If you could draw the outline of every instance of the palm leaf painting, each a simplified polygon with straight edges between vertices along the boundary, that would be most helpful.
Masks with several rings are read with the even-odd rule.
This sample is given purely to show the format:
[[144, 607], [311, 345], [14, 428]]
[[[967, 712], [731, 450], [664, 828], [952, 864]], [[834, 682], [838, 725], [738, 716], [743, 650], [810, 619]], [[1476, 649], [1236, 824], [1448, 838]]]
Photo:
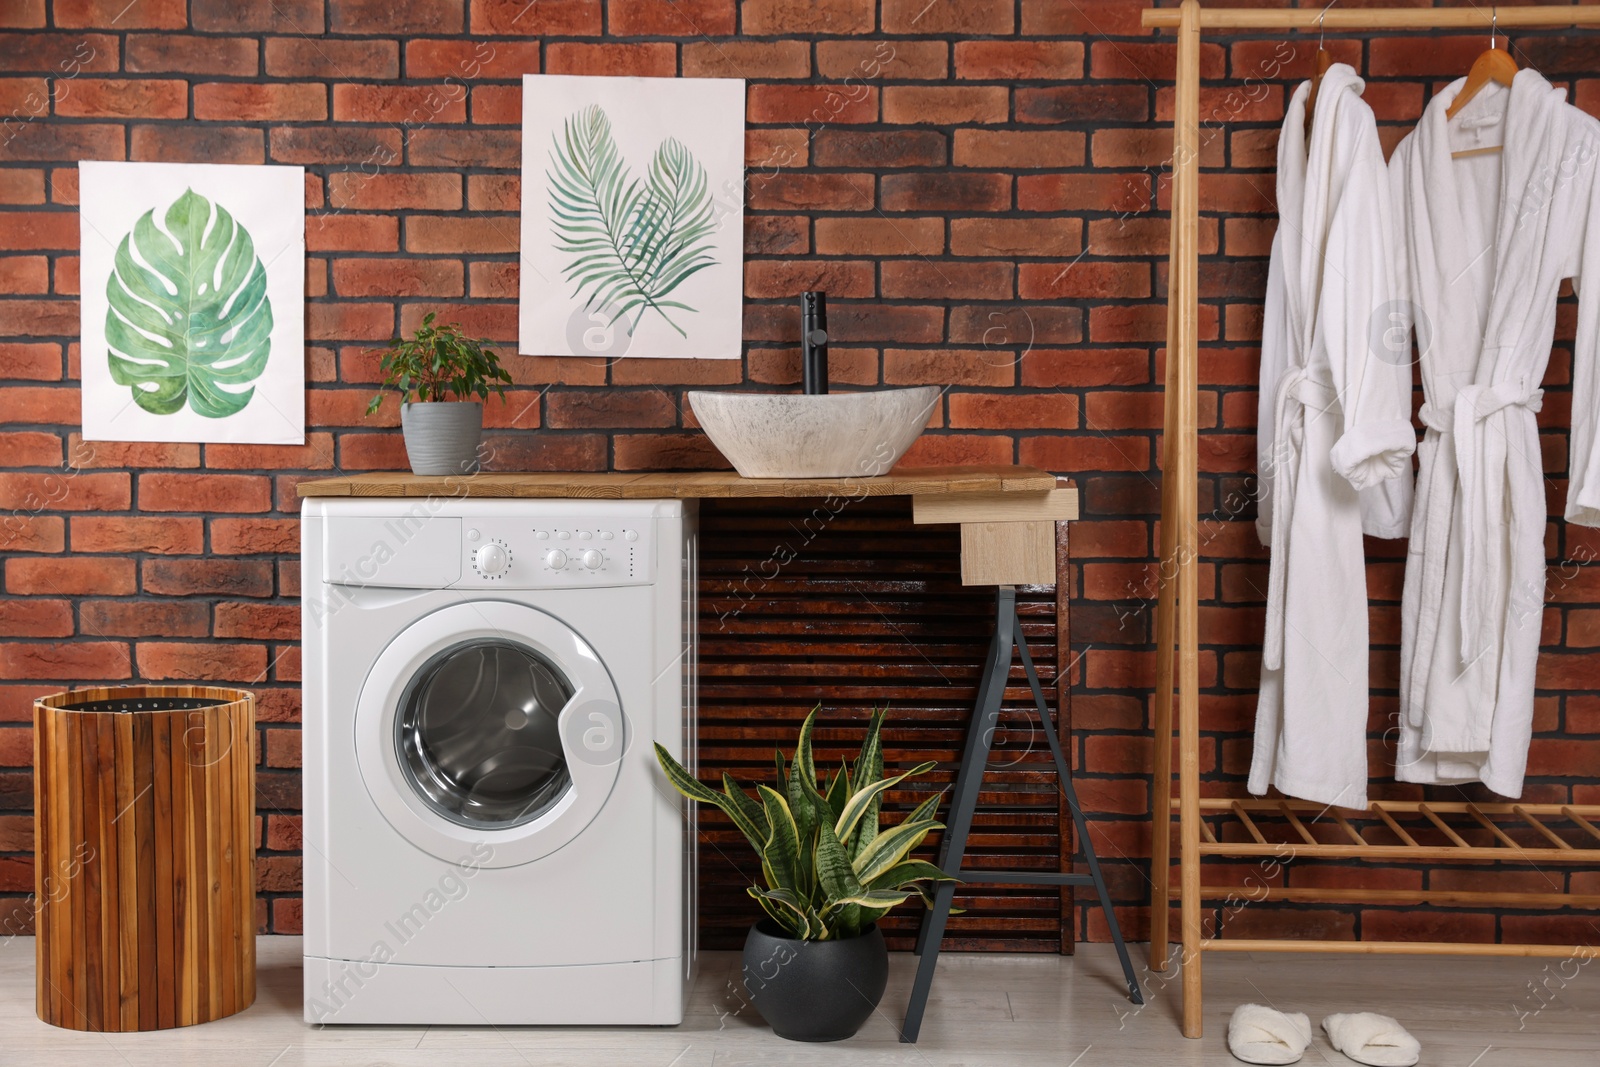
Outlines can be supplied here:
[[116, 384], [131, 387], [133, 399], [144, 411], [167, 416], [188, 407], [204, 417], [221, 418], [238, 413], [248, 404], [268, 360], [273, 322], [265, 272], [249, 233], [222, 207], [188, 189], [169, 206], [159, 226], [153, 209], [145, 213], [120, 243], [106, 290], [109, 303], [105, 329], [111, 375]]
[[585, 309], [609, 309], [612, 322], [622, 319], [630, 336], [648, 312], [655, 311], [681, 336], [688, 336], [668, 311], [696, 312], [696, 308], [668, 297], [689, 277], [716, 263], [709, 238], [717, 226], [705, 168], [681, 142], [669, 137], [657, 147], [643, 181], [633, 175], [614, 142], [609, 119], [602, 108], [593, 104], [569, 117], [554, 142], [548, 174], [551, 215], [559, 251], [571, 257], [561, 271], [575, 287], [573, 296], [585, 296]]

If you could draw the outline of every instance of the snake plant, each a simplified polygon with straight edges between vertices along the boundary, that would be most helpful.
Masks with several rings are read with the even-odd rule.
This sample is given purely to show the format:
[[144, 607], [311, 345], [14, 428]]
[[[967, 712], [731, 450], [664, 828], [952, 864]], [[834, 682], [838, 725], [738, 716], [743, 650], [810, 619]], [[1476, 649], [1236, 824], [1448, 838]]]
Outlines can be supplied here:
[[816, 713], [814, 709], [801, 727], [793, 759], [786, 763], [782, 751], [775, 753], [778, 789], [758, 785], [759, 800], [751, 797], [725, 772], [720, 794], [696, 779], [658, 743], [655, 747], [658, 760], [673, 786], [689, 799], [721, 808], [747, 837], [761, 859], [765, 885], [746, 889], [773, 922], [797, 939], [822, 941], [856, 937], [891, 909], [914, 895], [931, 905], [931, 883], [954, 880], [929, 862], [909, 858], [909, 853], [942, 824], [934, 820], [941, 794], [930, 796], [899, 824], [880, 829], [881, 800], [888, 790], [936, 765], [928, 761], [894, 777], [884, 778], [881, 734], [884, 712], [874, 714], [853, 770], [847, 760], [833, 775], [820, 782], [811, 749]]

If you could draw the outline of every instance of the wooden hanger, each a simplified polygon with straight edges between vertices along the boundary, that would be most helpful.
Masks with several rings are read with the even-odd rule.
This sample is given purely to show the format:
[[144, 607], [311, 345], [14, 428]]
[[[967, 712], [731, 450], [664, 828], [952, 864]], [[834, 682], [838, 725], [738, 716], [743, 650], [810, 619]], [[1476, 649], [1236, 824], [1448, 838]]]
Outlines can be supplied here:
[[[1497, 7], [1492, 15], [1490, 47], [1475, 60], [1468, 74], [1466, 83], [1446, 110], [1447, 121], [1454, 118], [1486, 85], [1492, 82], [1507, 87], [1511, 86], [1519, 67], [1508, 51], [1496, 49], [1497, 31]], [[1453, 152], [1452, 158], [1459, 158], [1496, 153], [1502, 151], [1503, 146], [1492, 146]]]
[[1314, 108], [1317, 100], [1321, 82], [1332, 64], [1331, 54], [1324, 48], [1323, 22], [1328, 7], [1334, 6], [1331, 2], [1323, 8], [1318, 21], [1319, 35], [1318, 48], [1316, 56], [1316, 71], [1312, 80], [1305, 107], [1305, 131], [1308, 138], [1313, 127]]

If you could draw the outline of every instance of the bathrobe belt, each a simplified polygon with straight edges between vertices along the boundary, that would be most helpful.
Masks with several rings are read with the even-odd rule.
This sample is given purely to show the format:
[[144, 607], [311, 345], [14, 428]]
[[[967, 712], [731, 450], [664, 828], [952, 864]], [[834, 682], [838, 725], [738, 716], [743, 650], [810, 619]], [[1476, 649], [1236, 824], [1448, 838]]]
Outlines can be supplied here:
[[1452, 407], [1443, 409], [1425, 403], [1420, 417], [1428, 429], [1451, 440], [1456, 478], [1435, 477], [1430, 485], [1428, 546], [1443, 545], [1448, 538], [1451, 513], [1449, 491], [1459, 484], [1462, 506], [1460, 631], [1462, 663], [1469, 663], [1495, 645], [1509, 595], [1507, 567], [1503, 553], [1493, 546], [1506, 522], [1506, 480], [1510, 475], [1511, 412], [1520, 408], [1530, 417], [1541, 409], [1543, 392], [1513, 381], [1492, 385], [1470, 385], [1460, 388]]
[[1280, 380], [1275, 412], [1274, 450], [1271, 456], [1273, 485], [1278, 497], [1273, 501], [1267, 618], [1263, 654], [1263, 667], [1272, 670], [1282, 669], [1286, 621], [1284, 613], [1288, 567], [1289, 534], [1292, 523], [1306, 416], [1338, 418], [1338, 396], [1325, 365], [1309, 369], [1299, 366], [1290, 370]]

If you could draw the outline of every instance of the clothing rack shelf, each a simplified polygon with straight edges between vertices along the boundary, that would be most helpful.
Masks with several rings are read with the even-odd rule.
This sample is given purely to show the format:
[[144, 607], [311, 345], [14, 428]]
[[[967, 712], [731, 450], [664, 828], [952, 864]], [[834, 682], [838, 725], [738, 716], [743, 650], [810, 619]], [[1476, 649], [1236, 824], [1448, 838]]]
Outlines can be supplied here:
[[[1482, 804], [1477, 806], [1379, 801], [1361, 813], [1342, 844], [1305, 841], [1288, 813], [1303, 821], [1307, 806], [1270, 800], [1201, 799], [1198, 596], [1198, 441], [1200, 67], [1202, 31], [1352, 30], [1362, 32], [1444, 29], [1547, 28], [1600, 25], [1600, 5], [1491, 7], [1326, 9], [1322, 3], [1298, 9], [1203, 9], [1200, 0], [1182, 0], [1180, 6], [1145, 10], [1142, 25], [1177, 32], [1167, 350], [1163, 428], [1165, 461], [1160, 529], [1162, 570], [1157, 616], [1157, 677], [1153, 712], [1156, 797], [1171, 796], [1175, 690], [1179, 795], [1171, 806], [1156, 801], [1152, 850], [1151, 964], [1165, 971], [1169, 945], [1168, 898], [1180, 901], [1184, 1035], [1197, 1039], [1202, 1033], [1202, 954], [1206, 951], [1268, 951], [1565, 956], [1588, 951], [1571, 945], [1461, 945], [1436, 943], [1217, 939], [1203, 936], [1202, 902], [1239, 893], [1237, 888], [1202, 885], [1202, 860], [1211, 857], [1266, 859], [1288, 846], [1296, 855], [1398, 861], [1600, 862], [1600, 837], [1585, 840], [1571, 831], [1594, 832], [1600, 809], [1577, 806]], [[1380, 905], [1420, 899], [1408, 890], [1295, 888], [1267, 899], [1318, 899]], [[1300, 844], [1274, 844], [1262, 834], [1259, 819], [1276, 813]], [[1594, 906], [1594, 897], [1535, 893], [1531, 907]], [[1178, 812], [1178, 884], [1172, 885], [1170, 812]], [[1506, 903], [1507, 893], [1469, 898], [1481, 904]], [[1433, 822], [1430, 813], [1465, 841], [1459, 846]], [[1400, 843], [1378, 843], [1379, 827]], [[1566, 833], [1551, 841], [1557, 816]], [[1519, 842], [1532, 834], [1531, 848]]]

